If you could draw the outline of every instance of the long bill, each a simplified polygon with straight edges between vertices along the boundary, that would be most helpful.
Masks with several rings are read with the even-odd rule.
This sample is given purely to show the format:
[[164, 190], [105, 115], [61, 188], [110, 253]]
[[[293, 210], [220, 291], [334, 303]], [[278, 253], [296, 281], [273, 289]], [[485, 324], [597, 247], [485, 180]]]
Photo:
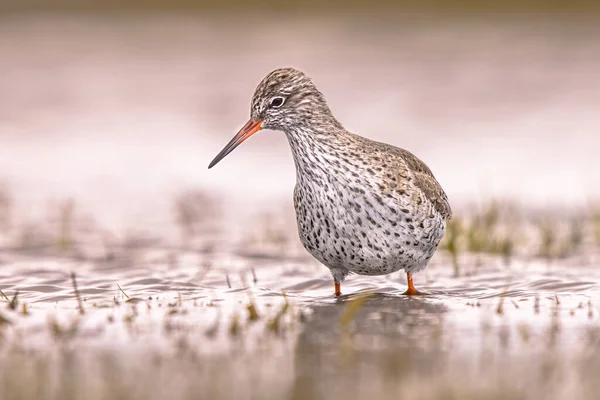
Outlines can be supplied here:
[[209, 169], [213, 167], [230, 153], [237, 147], [247, 139], [262, 128], [263, 121], [261, 120], [250, 119], [241, 129], [211, 162], [208, 167]]

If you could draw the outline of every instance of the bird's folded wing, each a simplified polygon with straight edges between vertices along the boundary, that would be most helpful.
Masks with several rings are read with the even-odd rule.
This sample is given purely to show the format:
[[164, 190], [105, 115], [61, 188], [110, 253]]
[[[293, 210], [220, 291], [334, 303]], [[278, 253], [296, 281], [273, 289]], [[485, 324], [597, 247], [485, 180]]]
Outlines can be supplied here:
[[409, 171], [411, 171], [415, 180], [415, 184], [423, 193], [427, 199], [442, 216], [448, 221], [452, 216], [452, 211], [446, 194], [427, 165], [411, 153], [405, 150], [401, 149], [403, 153], [403, 158]]

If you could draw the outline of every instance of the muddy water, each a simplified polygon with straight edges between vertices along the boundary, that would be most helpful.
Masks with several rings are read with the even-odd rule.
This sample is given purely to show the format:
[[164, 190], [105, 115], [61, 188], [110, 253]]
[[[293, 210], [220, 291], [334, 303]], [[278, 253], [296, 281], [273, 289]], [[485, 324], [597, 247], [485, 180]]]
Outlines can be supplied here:
[[[399, 18], [282, 19], [203, 17], [4, 17], [0, 26], [0, 90], [11, 95], [0, 98], [1, 176], [12, 203], [3, 221], [0, 288], [8, 298], [0, 300], [0, 398], [94, 399], [227, 398], [237, 399], [372, 398], [460, 399], [595, 398], [600, 360], [600, 292], [597, 248], [590, 247], [584, 255], [551, 262], [516, 257], [509, 265], [495, 258], [464, 259], [463, 276], [454, 277], [448, 253], [439, 252], [415, 284], [429, 295], [406, 299], [403, 276], [348, 277], [341, 299], [333, 299], [330, 273], [302, 251], [289, 218], [294, 172], [285, 138], [271, 131], [252, 139], [209, 174], [206, 164], [245, 120], [252, 90], [263, 73], [279, 65], [295, 65], [308, 71], [330, 100], [335, 114], [355, 132], [412, 149], [430, 164], [458, 210], [473, 199], [497, 196], [515, 198], [530, 206], [561, 206], [573, 209], [599, 193], [598, 160], [600, 37], [597, 24], [583, 18], [564, 20]], [[220, 197], [218, 213], [203, 213], [211, 224], [210, 233], [182, 246], [179, 227], [173, 223], [174, 195], [191, 188]], [[65, 198], [74, 198], [75, 216], [67, 246], [59, 210]], [[274, 228], [267, 241], [257, 231]]]

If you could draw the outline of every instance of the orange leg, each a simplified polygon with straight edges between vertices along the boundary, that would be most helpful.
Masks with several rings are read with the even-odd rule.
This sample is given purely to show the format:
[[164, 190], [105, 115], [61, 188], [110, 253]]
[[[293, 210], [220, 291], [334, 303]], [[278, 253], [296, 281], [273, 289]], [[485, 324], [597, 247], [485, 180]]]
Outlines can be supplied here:
[[407, 275], [408, 289], [402, 294], [410, 296], [418, 295], [422, 294], [422, 293], [415, 289], [413, 282], [412, 277], [408, 272]]
[[341, 295], [341, 286], [339, 282], [334, 282], [334, 286], [335, 290], [334, 295], [337, 297]]

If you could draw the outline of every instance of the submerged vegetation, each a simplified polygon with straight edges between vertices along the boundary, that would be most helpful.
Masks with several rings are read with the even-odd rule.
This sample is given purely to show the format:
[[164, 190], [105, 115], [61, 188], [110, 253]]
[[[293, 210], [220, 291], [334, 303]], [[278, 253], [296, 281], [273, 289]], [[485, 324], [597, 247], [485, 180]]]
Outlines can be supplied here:
[[[531, 398], [562, 399], [566, 393], [571, 398], [591, 399], [600, 388], [596, 379], [590, 379], [600, 366], [600, 328], [595, 321], [597, 312], [592, 305], [554, 298], [518, 299], [510, 305], [506, 289], [495, 299], [483, 300], [470, 310], [451, 302], [407, 300], [366, 292], [340, 299], [337, 303], [293, 300], [284, 295], [253, 298], [258, 293], [250, 288], [244, 291], [247, 301], [224, 298], [216, 305], [212, 300], [171, 292], [144, 299], [125, 294], [128, 289], [118, 286], [112, 305], [88, 304], [85, 315], [65, 305], [49, 315], [44, 327], [27, 328], [27, 322], [45, 312], [38, 307], [29, 315], [5, 308], [8, 302], [0, 302], [0, 390], [3, 400], [45, 398], [49, 399], [84, 398], [92, 400], [110, 398], [142, 399], [149, 400], [167, 397], [175, 399], [213, 398], [234, 399], [269, 398], [277, 399], [330, 398], [358, 399], [368, 392], [373, 399], [394, 398], [398, 396], [423, 399], [518, 399]], [[480, 322], [478, 328], [465, 331], [452, 324], [452, 307]], [[470, 338], [468, 344], [462, 336], [467, 331]]]
[[448, 224], [447, 232], [439, 248], [450, 255], [456, 276], [460, 275], [461, 267], [481, 264], [483, 257], [499, 257], [508, 267], [515, 259], [528, 260], [538, 258], [550, 263], [556, 260], [561, 260], [567, 262], [569, 258], [578, 257], [582, 260], [600, 251], [600, 242], [597, 237], [600, 224], [597, 214], [592, 210], [575, 214], [557, 211], [529, 211], [514, 204], [494, 201], [474, 211], [453, 218]]

